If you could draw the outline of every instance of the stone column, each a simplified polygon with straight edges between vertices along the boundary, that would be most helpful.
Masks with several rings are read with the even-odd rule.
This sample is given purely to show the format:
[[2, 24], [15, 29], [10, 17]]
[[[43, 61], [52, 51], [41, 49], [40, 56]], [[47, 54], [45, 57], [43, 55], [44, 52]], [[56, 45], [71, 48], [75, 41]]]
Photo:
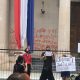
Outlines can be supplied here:
[[[8, 48], [8, 0], [0, 0], [0, 49], [5, 49]], [[6, 51], [2, 51], [0, 50], [0, 66], [1, 64], [0, 69], [2, 70], [7, 68], [8, 57], [7, 53], [4, 52]]]
[[70, 49], [70, 0], [59, 0], [59, 21], [58, 34], [58, 50], [65, 51], [69, 51]]

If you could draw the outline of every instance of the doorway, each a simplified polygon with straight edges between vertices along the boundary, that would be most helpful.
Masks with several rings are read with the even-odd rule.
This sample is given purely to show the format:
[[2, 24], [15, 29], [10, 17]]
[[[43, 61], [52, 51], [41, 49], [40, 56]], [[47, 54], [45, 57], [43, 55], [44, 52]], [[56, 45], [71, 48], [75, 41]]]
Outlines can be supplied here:
[[73, 54], [77, 53], [78, 45], [79, 42], [80, 44], [80, 2], [71, 2], [71, 20], [70, 24], [71, 22], [70, 27], [70, 47], [71, 53], [75, 53]]

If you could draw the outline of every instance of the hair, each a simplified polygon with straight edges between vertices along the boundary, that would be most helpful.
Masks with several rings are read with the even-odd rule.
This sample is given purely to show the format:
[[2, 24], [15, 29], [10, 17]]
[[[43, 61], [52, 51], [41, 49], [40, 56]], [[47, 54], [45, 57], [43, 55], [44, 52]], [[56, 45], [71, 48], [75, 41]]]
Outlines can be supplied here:
[[26, 47], [25, 52], [28, 53], [29, 51], [28, 47], [27, 49]]
[[18, 72], [18, 73], [22, 73], [25, 72], [25, 64], [24, 66], [25, 62], [23, 56], [18, 56], [17, 61], [16, 59], [16, 64], [14, 64], [13, 73]]
[[25, 62], [24, 61], [24, 60], [23, 56], [18, 56], [17, 61], [16, 59], [16, 64], [21, 63]]
[[67, 57], [65, 54], [61, 56], [66, 57]]
[[46, 48], [47, 51], [50, 51], [50, 46], [47, 45]]
[[30, 49], [28, 48], [27, 47], [24, 51], [29, 54], [31, 53]]
[[30, 80], [30, 77], [26, 74], [28, 73], [14, 73], [10, 75], [7, 79], [8, 80]]

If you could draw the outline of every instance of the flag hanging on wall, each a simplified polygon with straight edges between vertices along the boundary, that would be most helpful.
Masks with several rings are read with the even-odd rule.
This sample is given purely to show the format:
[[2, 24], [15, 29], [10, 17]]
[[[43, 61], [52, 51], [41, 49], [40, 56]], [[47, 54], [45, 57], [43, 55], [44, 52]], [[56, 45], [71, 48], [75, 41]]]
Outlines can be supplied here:
[[33, 50], [34, 36], [34, 0], [14, 0], [14, 24], [15, 32], [15, 36], [19, 50], [21, 47], [24, 47], [24, 40], [26, 40], [27, 44], [27, 46], [30, 46], [30, 49]]
[[18, 48], [21, 48], [21, 44], [20, 31], [20, 0], [14, 0], [14, 24], [15, 36], [17, 42]]
[[34, 35], [33, 37], [34, 33], [34, 26], [33, 28], [34, 22], [34, 0], [29, 0], [28, 3], [28, 10], [27, 17], [28, 15], [27, 20], [27, 36], [26, 34], [27, 38], [27, 43], [30, 47], [30, 50], [34, 50], [33, 49]]

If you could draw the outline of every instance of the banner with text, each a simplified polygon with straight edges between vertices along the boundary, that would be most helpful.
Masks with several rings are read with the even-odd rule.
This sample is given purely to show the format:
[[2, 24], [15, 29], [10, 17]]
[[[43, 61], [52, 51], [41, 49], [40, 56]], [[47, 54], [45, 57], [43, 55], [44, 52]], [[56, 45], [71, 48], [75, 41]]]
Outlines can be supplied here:
[[56, 70], [57, 72], [66, 71], [76, 71], [76, 70], [75, 57], [57, 57], [55, 61], [56, 61]]

